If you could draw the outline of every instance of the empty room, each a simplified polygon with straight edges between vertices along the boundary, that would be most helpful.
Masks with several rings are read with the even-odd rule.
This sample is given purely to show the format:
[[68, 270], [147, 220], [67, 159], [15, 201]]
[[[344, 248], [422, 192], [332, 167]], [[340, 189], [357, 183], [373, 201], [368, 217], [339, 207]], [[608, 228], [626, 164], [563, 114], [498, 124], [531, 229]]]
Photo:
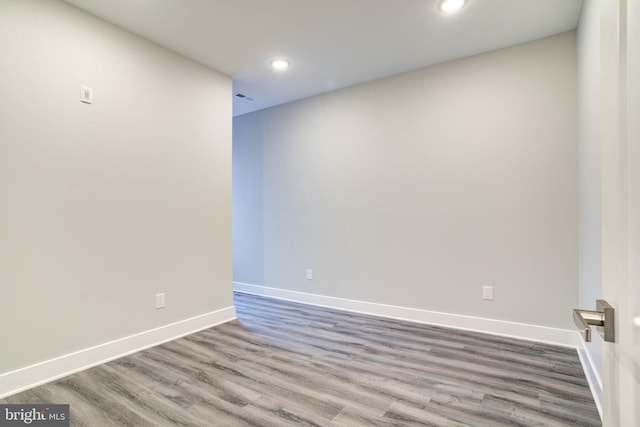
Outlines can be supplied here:
[[640, 118], [640, 3], [629, 0], [0, 0], [0, 426], [585, 426], [636, 427], [640, 425]]

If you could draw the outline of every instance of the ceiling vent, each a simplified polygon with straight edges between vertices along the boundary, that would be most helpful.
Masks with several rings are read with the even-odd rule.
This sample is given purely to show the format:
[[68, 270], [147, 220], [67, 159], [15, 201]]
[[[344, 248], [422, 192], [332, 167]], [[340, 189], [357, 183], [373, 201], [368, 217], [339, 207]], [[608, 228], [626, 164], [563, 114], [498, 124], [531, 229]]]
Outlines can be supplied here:
[[237, 93], [235, 96], [238, 98], [248, 101], [253, 101], [254, 99], [241, 93]]

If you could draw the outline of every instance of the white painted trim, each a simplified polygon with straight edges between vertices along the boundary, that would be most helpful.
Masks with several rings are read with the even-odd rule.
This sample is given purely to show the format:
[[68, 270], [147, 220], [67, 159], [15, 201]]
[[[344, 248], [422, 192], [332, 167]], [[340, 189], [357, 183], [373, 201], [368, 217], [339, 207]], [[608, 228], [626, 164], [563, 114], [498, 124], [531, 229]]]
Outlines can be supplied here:
[[63, 377], [130, 354], [227, 322], [236, 318], [235, 307], [232, 306], [219, 310], [190, 318], [156, 328], [55, 358], [9, 372], [0, 375], [0, 399], [8, 396], [55, 380]]
[[577, 352], [592, 394], [596, 406], [601, 420], [603, 419], [603, 403], [602, 399], [603, 387], [602, 381], [591, 356], [586, 344], [580, 335], [578, 335], [577, 342]]
[[568, 347], [576, 348], [576, 341], [580, 334], [576, 331], [491, 319], [455, 314], [445, 313], [405, 307], [360, 301], [299, 292], [238, 282], [234, 282], [234, 290], [240, 292], [266, 296], [279, 299], [319, 306], [419, 323], [431, 324], [465, 330], [476, 331], [489, 334], [533, 341]]

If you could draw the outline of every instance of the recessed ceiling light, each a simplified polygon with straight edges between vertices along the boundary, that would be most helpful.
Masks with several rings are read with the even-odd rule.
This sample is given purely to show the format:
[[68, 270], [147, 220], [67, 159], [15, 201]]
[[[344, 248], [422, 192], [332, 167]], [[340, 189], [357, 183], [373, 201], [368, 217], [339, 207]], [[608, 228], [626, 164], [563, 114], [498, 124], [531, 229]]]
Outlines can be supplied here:
[[440, 2], [439, 7], [441, 11], [446, 12], [452, 12], [456, 11], [460, 9], [465, 5], [466, 1], [464, 0], [444, 0]]
[[282, 71], [287, 69], [290, 65], [290, 63], [288, 60], [279, 58], [280, 59], [274, 59], [270, 61], [270, 64], [272, 68], [278, 71]]

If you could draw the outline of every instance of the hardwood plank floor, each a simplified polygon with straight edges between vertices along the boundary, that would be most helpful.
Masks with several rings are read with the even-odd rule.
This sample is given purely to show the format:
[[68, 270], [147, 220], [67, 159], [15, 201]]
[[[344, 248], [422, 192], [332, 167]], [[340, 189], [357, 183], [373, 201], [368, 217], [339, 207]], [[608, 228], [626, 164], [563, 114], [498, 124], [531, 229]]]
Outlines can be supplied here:
[[73, 426], [485, 426], [601, 426], [600, 420], [575, 350], [561, 347], [350, 313], [243, 294], [236, 294], [237, 320], [117, 360], [7, 398], [4, 403], [69, 403]]

